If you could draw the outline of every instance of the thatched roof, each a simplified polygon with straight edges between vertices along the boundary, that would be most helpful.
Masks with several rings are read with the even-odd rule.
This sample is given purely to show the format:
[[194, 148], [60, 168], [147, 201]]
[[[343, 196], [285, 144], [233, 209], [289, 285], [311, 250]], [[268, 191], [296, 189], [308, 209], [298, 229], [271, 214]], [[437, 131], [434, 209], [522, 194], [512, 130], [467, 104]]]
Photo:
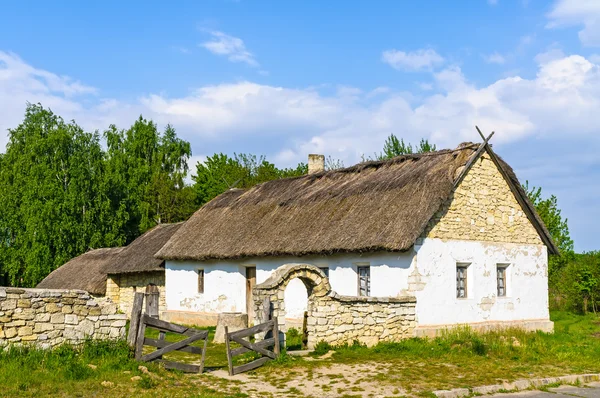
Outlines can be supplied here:
[[[383, 161], [370, 161], [347, 168], [262, 183], [247, 190], [231, 190], [217, 197], [198, 210], [173, 236], [157, 254], [158, 258], [176, 260], [201, 260], [286, 255], [330, 254], [343, 252], [404, 251], [412, 247], [435, 213], [450, 196], [459, 171], [475, 153], [479, 145], [466, 143], [453, 150], [443, 150], [431, 153], [406, 155]], [[506, 163], [498, 159], [509, 185], [517, 185], [516, 192], [528, 207], [533, 208], [527, 199], [514, 173]], [[551, 250], [555, 249], [545, 227], [534, 211], [530, 218]]]
[[184, 223], [177, 223], [173, 224], [160, 224], [149, 230], [127, 246], [123, 250], [116, 259], [105, 267], [104, 272], [108, 274], [135, 273], [139, 272], [160, 271], [164, 271], [164, 260], [156, 258], [155, 255], [160, 249], [173, 235], [181, 226]]
[[124, 248], [119, 247], [117, 248], [104, 248], [92, 250], [72, 259], [51, 273], [37, 285], [37, 288], [54, 289], [78, 289], [87, 291], [92, 294], [104, 295], [106, 291], [106, 275], [104, 268], [115, 260]]

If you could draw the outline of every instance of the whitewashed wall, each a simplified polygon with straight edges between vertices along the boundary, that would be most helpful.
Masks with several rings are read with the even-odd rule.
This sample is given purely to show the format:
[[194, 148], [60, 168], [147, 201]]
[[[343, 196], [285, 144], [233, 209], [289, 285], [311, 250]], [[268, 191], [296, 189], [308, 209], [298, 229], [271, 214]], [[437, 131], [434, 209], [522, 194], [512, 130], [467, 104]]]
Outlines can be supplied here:
[[[425, 239], [421, 246], [415, 246], [418, 253], [416, 264], [422, 282], [424, 282], [423, 290], [414, 292], [417, 298], [416, 313], [419, 327], [465, 323], [474, 323], [498, 321], [548, 320], [547, 253], [546, 247], [541, 245], [500, 244], [469, 241], [443, 241], [439, 239]], [[466, 299], [456, 298], [456, 266], [459, 262], [470, 263], [467, 273], [468, 290]], [[507, 269], [507, 297], [497, 297], [496, 268], [498, 264], [510, 264]]]
[[[260, 258], [242, 261], [166, 262], [166, 288], [167, 310], [217, 313], [222, 312], [246, 312], [246, 293], [245, 266], [256, 266], [256, 282], [261, 283], [279, 266], [289, 263], [306, 263], [329, 268], [330, 283], [333, 290], [342, 295], [357, 296], [357, 266], [369, 264], [371, 275], [371, 296], [392, 297], [409, 292], [417, 297], [416, 316], [419, 327], [431, 327], [464, 323], [476, 323], [498, 321], [548, 320], [547, 265], [547, 252], [544, 245], [497, 244], [469, 241], [443, 241], [439, 239], [425, 239], [422, 244], [405, 253], [372, 253], [364, 256], [347, 254], [328, 257], [280, 258]], [[285, 297], [287, 318], [301, 318], [306, 308], [307, 296], [305, 287], [300, 280], [292, 280], [288, 286]], [[456, 262], [470, 263], [468, 270], [468, 296], [465, 300], [456, 298]], [[507, 297], [496, 297], [496, 267], [499, 263], [510, 264], [507, 270]], [[196, 271], [199, 267], [205, 270], [205, 294], [197, 294], [197, 280]]]
[[[342, 295], [357, 296], [357, 266], [371, 265], [371, 296], [396, 296], [401, 289], [406, 289], [410, 265], [414, 256], [413, 252], [407, 253], [373, 253], [365, 256], [353, 255], [340, 255], [328, 257], [302, 257], [260, 258], [242, 261], [216, 261], [194, 262], [167, 261], [165, 265], [166, 273], [166, 290], [167, 310], [203, 312], [246, 312], [246, 295], [245, 266], [256, 266], [256, 283], [263, 283], [276, 268], [288, 263], [307, 263], [322, 267], [329, 267], [330, 282], [333, 290]], [[285, 300], [287, 318], [302, 318], [307, 302], [307, 292], [303, 283], [297, 279], [291, 281], [286, 289]], [[205, 294], [197, 294], [197, 275], [195, 271], [200, 268], [205, 270]]]

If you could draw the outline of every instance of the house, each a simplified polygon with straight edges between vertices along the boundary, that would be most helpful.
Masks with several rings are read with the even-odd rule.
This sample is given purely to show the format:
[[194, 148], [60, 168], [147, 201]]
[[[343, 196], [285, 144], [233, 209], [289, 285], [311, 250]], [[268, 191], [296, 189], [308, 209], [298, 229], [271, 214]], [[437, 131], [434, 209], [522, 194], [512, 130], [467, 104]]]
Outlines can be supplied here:
[[106, 278], [106, 296], [119, 305], [119, 309], [129, 315], [131, 311], [134, 295], [138, 291], [145, 292], [153, 287], [159, 291], [159, 313], [165, 310], [165, 276], [164, 261], [153, 257], [158, 251], [172, 236], [180, 227], [183, 223], [160, 224], [152, 228], [136, 239], [123, 249], [115, 260], [110, 262], [103, 270]]
[[75, 289], [84, 290], [95, 296], [106, 296], [116, 303], [121, 311], [129, 315], [131, 311], [134, 293], [138, 290], [144, 292], [151, 287], [159, 291], [159, 311], [163, 311], [165, 307], [165, 282], [164, 261], [154, 257], [157, 251], [166, 243], [182, 224], [160, 224], [149, 230], [125, 247], [95, 249], [74, 258], [49, 274], [37, 287], [52, 289]]
[[104, 271], [105, 267], [115, 261], [123, 247], [115, 248], [102, 248], [92, 250], [74, 258], [52, 272], [37, 285], [36, 288], [51, 289], [71, 289], [84, 290], [95, 296], [104, 296], [106, 292], [106, 274]]
[[[322, 270], [315, 276], [327, 275], [330, 297], [369, 303], [371, 297], [384, 304], [400, 297], [414, 297], [416, 302], [410, 324], [412, 335], [433, 335], [452, 325], [469, 324], [477, 328], [516, 326], [531, 330], [552, 331], [548, 308], [548, 253], [558, 252], [546, 228], [534, 209], [511, 167], [495, 154], [490, 145], [465, 143], [454, 149], [400, 156], [389, 160], [367, 162], [339, 170], [323, 171], [323, 157], [309, 159], [309, 175], [266, 182], [247, 190], [231, 189], [203, 206], [180, 228], [156, 255], [165, 260], [166, 316], [190, 322], [214, 323], [219, 312], [245, 312], [250, 319], [259, 320], [253, 295], [259, 286], [271, 285], [275, 269], [291, 270], [289, 263], [312, 264]], [[284, 307], [287, 316], [298, 317], [310, 301], [312, 286], [294, 279], [286, 286]]]

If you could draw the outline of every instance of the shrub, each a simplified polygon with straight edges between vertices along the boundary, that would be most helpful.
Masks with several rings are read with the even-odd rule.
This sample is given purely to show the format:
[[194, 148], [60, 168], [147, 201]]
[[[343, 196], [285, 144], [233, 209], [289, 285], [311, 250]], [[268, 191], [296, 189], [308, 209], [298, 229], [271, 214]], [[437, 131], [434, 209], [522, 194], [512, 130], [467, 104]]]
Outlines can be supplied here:
[[331, 345], [323, 340], [320, 340], [316, 345], [313, 352], [316, 355], [320, 356], [325, 354], [331, 350], [332, 349]]

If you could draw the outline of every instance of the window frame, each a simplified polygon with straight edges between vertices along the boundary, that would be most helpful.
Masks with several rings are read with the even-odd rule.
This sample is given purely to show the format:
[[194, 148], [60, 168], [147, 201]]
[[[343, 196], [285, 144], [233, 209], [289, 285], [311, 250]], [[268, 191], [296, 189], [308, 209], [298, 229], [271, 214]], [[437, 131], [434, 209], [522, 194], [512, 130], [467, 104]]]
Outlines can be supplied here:
[[[509, 276], [508, 270], [511, 264], [507, 263], [496, 263], [496, 289], [497, 297], [502, 298], [508, 297], [508, 274]], [[500, 284], [499, 271], [502, 270], [503, 276], [503, 282], [504, 286], [502, 287], [503, 291], [503, 294], [500, 294], [500, 288], [501, 290]]]
[[204, 294], [205, 290], [205, 270], [203, 269], [196, 269], [197, 277], [197, 294]]
[[[456, 289], [455, 294], [456, 294], [456, 298], [461, 300], [469, 298], [469, 268], [472, 263], [461, 262], [457, 262], [455, 272]], [[463, 286], [460, 286], [461, 278], [462, 276]], [[461, 288], [464, 294], [461, 297]]]
[[[357, 264], [356, 273], [357, 271], [357, 295], [360, 297], [371, 297], [371, 279], [370, 264]], [[363, 295], [361, 289], [361, 270], [366, 270], [366, 294]]]

